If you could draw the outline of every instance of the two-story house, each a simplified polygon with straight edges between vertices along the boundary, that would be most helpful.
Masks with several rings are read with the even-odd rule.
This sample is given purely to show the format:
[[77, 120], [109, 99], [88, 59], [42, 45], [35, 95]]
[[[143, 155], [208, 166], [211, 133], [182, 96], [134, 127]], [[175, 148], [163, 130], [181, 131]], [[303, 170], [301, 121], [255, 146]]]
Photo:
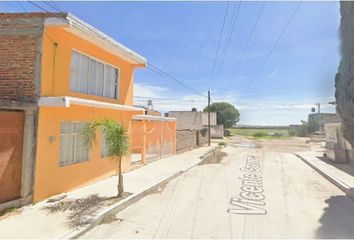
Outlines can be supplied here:
[[[115, 162], [108, 158], [104, 139], [98, 135], [98, 143], [90, 148], [84, 145], [81, 133], [83, 124], [88, 121], [104, 117], [116, 119], [129, 129], [134, 115], [139, 116], [144, 115], [144, 109], [133, 107], [133, 73], [135, 68], [147, 66], [146, 59], [111, 38], [73, 15], [60, 13], [1, 13], [0, 18], [0, 202], [3, 207], [23, 205], [32, 201], [39, 201], [52, 195], [67, 191], [112, 174], [116, 169]], [[123, 169], [128, 169], [130, 162], [128, 158], [123, 161]]]

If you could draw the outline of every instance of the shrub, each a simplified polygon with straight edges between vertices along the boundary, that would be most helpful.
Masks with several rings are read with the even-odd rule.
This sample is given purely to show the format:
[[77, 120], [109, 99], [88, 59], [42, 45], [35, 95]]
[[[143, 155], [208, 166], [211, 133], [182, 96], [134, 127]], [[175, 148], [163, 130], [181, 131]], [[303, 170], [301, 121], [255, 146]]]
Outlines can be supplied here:
[[271, 135], [274, 137], [275, 137], [279, 138], [283, 136], [283, 134], [279, 132], [276, 132]]
[[288, 133], [289, 136], [295, 136], [296, 135], [296, 131], [294, 130], [289, 130]]
[[220, 146], [225, 147], [226, 145], [226, 143], [225, 142], [221, 142], [217, 144]]
[[226, 129], [224, 131], [224, 136], [228, 136], [226, 137], [231, 136], [231, 134], [230, 130]]
[[257, 132], [253, 134], [253, 137], [258, 138], [267, 136], [266, 135], [266, 133], [262, 132]]

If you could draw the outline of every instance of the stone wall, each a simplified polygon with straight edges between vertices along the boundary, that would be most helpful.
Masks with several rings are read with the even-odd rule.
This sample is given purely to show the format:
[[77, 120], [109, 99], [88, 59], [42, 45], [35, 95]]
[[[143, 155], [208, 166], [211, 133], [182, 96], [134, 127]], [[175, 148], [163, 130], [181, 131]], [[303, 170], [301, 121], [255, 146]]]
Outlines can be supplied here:
[[341, 117], [342, 121], [342, 130], [344, 137], [348, 140], [350, 144], [354, 146], [354, 24], [353, 26], [354, 18], [354, 2], [346, 1], [340, 1], [341, 22], [340, 25], [341, 49], [341, 54], [342, 56], [337, 75], [335, 79], [336, 93], [337, 110]]

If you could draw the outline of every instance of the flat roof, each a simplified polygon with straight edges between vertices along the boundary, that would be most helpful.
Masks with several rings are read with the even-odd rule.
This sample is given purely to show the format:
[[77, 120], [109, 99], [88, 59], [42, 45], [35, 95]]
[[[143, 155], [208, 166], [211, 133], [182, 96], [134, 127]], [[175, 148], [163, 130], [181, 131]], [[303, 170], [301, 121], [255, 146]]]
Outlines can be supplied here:
[[117, 41], [86, 22], [82, 20], [76, 16], [70, 13], [58, 13], [30, 12], [28, 13], [0, 13], [0, 18], [4, 19], [25, 18], [23, 19], [36, 18], [40, 18], [44, 19], [44, 24], [47, 26], [61, 26], [65, 28], [70, 32], [83, 38], [99, 46], [109, 52], [120, 57], [130, 63], [139, 66], [147, 66], [147, 60], [140, 55]]

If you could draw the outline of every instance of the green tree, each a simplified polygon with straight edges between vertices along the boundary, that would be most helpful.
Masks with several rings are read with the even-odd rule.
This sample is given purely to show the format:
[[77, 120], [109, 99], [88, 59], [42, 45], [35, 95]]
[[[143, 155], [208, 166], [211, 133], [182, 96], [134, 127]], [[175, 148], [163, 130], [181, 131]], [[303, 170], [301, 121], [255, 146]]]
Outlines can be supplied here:
[[123, 178], [121, 167], [122, 165], [122, 158], [129, 153], [130, 149], [130, 144], [129, 137], [126, 130], [123, 125], [111, 119], [103, 118], [88, 123], [84, 126], [83, 130], [83, 134], [84, 140], [87, 145], [91, 146], [96, 143], [96, 131], [99, 130], [105, 138], [107, 146], [108, 153], [114, 161], [118, 161], [118, 184], [117, 188], [118, 192], [117, 197], [121, 197], [124, 191]]
[[[224, 128], [229, 128], [235, 125], [240, 119], [240, 114], [238, 110], [231, 104], [226, 102], [217, 102], [210, 105], [210, 112], [216, 112], [217, 114], [217, 124], [221, 124], [224, 125]], [[208, 107], [204, 107], [204, 112], [208, 112]]]

